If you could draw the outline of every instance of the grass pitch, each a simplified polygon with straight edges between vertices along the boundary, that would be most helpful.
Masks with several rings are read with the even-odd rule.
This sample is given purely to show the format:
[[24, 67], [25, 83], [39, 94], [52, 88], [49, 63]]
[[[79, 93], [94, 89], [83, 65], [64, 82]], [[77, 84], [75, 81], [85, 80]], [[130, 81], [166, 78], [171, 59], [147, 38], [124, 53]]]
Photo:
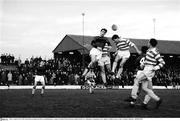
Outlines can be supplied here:
[[[38, 118], [46, 117], [53, 118], [125, 118], [135, 118], [133, 117], [140, 118], [150, 117], [153, 118], [161, 118], [170, 117], [168, 118], [176, 117], [180, 117], [180, 90], [165, 89], [159, 90], [155, 90], [155, 93], [159, 96], [163, 98], [163, 102], [159, 109], [154, 109], [155, 105], [155, 102], [151, 100], [148, 106], [149, 110], [142, 110], [137, 104], [134, 108], [130, 108], [127, 103], [122, 101], [129, 96], [131, 90], [127, 89], [113, 90], [95, 90], [95, 94], [89, 94], [88, 90], [57, 90], [59, 89], [53, 90], [45, 90], [44, 98], [40, 96], [40, 90], [36, 90], [35, 96], [33, 98], [31, 95], [31, 90], [29, 89], [19, 90], [21, 89], [12, 89], [10, 90], [0, 90], [0, 117], [9, 117]], [[143, 93], [142, 95], [141, 99], [143, 99]]]

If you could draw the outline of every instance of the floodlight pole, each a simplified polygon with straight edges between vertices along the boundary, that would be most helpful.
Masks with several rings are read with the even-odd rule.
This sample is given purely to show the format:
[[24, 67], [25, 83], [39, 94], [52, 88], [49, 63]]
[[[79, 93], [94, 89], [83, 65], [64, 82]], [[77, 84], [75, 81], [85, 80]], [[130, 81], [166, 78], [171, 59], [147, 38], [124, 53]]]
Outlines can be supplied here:
[[153, 22], [154, 28], [153, 27], [154, 31], [154, 39], [155, 37], [155, 24], [156, 20], [157, 19], [153, 18]]
[[[84, 19], [85, 13], [82, 13], [83, 20], [82, 23], [83, 36], [83, 47], [84, 47]], [[85, 52], [84, 48], [83, 48], [82, 59], [83, 68], [85, 68], [85, 60], [84, 56]]]

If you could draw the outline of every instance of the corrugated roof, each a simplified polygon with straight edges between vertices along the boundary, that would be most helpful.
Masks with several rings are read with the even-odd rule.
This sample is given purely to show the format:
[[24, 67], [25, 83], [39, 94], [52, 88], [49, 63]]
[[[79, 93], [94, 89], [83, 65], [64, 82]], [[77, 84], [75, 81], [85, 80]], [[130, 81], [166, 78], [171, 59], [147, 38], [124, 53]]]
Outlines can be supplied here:
[[[61, 52], [63, 51], [78, 50], [82, 51], [84, 49], [86, 54], [88, 51], [92, 48], [91, 43], [91, 42], [95, 36], [84, 36], [84, 39], [82, 35], [66, 35], [53, 51], [53, 53]], [[158, 47], [161, 53], [164, 54], [180, 54], [180, 41], [164, 40], [158, 40]], [[147, 45], [148, 41], [148, 39], [136, 39], [130, 38], [130, 40], [136, 44], [139, 49], [143, 46]], [[116, 48], [115, 45], [111, 39], [111, 37], [108, 37], [109, 40], [112, 45], [112, 47], [111, 52], [115, 52]], [[135, 51], [134, 49], [130, 49], [131, 53], [135, 53]]]

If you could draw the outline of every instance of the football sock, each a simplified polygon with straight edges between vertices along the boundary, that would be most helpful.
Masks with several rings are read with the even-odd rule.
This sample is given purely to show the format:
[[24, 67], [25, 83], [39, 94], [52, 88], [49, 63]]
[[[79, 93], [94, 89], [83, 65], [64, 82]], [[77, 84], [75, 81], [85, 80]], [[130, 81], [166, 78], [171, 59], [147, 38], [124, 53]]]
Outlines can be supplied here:
[[137, 94], [139, 87], [139, 82], [136, 78], [134, 81], [135, 82], [132, 89], [131, 94], [132, 98], [136, 99], [137, 98]]
[[117, 78], [120, 77], [121, 73], [122, 73], [123, 69], [124, 68], [120, 67], [116, 76]]
[[33, 87], [32, 92], [33, 95], [35, 93], [35, 89]]
[[148, 89], [147, 88], [147, 92], [150, 97], [157, 101], [161, 100], [160, 99], [152, 90]]
[[115, 70], [117, 66], [117, 62], [115, 62], [113, 63], [112, 72], [115, 72]]
[[151, 97], [149, 95], [145, 95], [145, 97], [143, 103], [146, 104], [150, 101]]
[[44, 89], [42, 87], [41, 92], [41, 94], [44, 94]]

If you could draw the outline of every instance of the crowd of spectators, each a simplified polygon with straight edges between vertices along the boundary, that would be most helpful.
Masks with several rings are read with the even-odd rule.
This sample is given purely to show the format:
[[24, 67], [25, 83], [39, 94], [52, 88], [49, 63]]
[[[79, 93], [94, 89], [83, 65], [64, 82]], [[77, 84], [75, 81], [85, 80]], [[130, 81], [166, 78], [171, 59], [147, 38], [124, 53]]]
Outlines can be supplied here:
[[[85, 81], [81, 76], [83, 69], [81, 65], [81, 62], [74, 59], [75, 60], [70, 60], [65, 57], [60, 58], [55, 60], [53, 59], [47, 60], [43, 60], [45, 65], [45, 77], [46, 85], [82, 85], [86, 82]], [[35, 68], [37, 65], [42, 59], [41, 57], [26, 59], [24, 63], [21, 63], [21, 61], [16, 62], [11, 60], [10, 62], [6, 55], [6, 59], [4, 61], [1, 57], [1, 64], [5, 64], [6, 65], [15, 63], [17, 69], [15, 70], [9, 70], [1, 69], [0, 72], [0, 85], [5, 85], [9, 84], [6, 82], [9, 82], [14, 85], [33, 85], [34, 79], [34, 72]], [[180, 71], [178, 67], [174, 66], [170, 66], [166, 65], [166, 67], [159, 71], [157, 71], [155, 76], [153, 79], [153, 84], [156, 85], [165, 85], [163, 86], [175, 85], [180, 82]], [[108, 78], [108, 83], [111, 85], [133, 85], [133, 81], [135, 77], [136, 71], [134, 70], [130, 70], [127, 68], [125, 68], [122, 77], [121, 81], [113, 80], [112, 81], [110, 77], [106, 77]], [[95, 72], [97, 76], [96, 82], [97, 84], [101, 84], [102, 82], [98, 69]]]
[[5, 53], [7, 54], [1, 54], [1, 58], [0, 56], [1, 62], [3, 64], [8, 64], [6, 65], [14, 63], [15, 58], [13, 54], [9, 54]]
[[153, 83], [156, 85], [163, 85], [167, 87], [169, 85], [173, 85], [171, 86], [175, 87], [175, 85], [179, 85], [180, 83], [180, 68], [176, 66], [166, 66], [164, 70], [160, 71], [158, 71], [153, 79]]
[[[66, 58], [61, 58], [56, 60], [52, 59], [48, 60], [42, 60], [44, 61], [45, 71], [45, 76], [46, 84], [51, 85], [79, 85], [83, 84], [80, 79], [80, 76], [82, 71], [81, 67], [80, 62], [77, 62], [71, 61]], [[7, 85], [10, 80], [11, 82], [11, 84], [18, 85], [32, 85], [34, 80], [35, 68], [42, 59], [41, 57], [35, 57], [37, 58], [26, 59], [24, 63], [13, 63], [16, 65], [16, 69], [12, 70], [1, 69], [0, 72], [0, 84], [3, 85]], [[0, 63], [2, 64], [9, 65], [6, 63]], [[9, 66], [13, 64], [11, 62], [11, 64]], [[11, 76], [8, 75], [13, 75]]]

